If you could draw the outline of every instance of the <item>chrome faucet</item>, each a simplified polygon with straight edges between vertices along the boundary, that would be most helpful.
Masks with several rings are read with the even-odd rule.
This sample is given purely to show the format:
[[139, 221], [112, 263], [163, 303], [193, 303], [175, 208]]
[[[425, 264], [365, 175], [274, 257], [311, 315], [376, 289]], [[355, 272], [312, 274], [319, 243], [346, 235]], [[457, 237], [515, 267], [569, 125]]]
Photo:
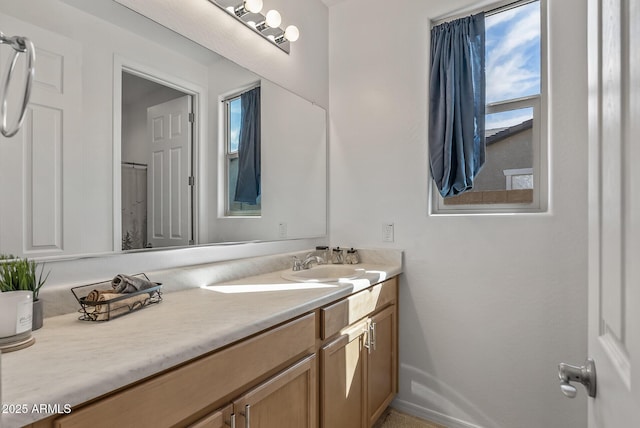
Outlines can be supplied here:
[[322, 257], [310, 254], [308, 254], [302, 262], [302, 268], [304, 269], [308, 269], [310, 268], [312, 263], [314, 262], [317, 264], [323, 264], [326, 262], [325, 261]]
[[301, 260], [296, 256], [293, 257], [293, 266], [292, 271], [299, 271], [303, 269], [309, 269], [314, 261], [317, 264], [323, 264], [327, 262], [321, 257], [314, 255], [310, 253], [306, 255], [304, 260]]

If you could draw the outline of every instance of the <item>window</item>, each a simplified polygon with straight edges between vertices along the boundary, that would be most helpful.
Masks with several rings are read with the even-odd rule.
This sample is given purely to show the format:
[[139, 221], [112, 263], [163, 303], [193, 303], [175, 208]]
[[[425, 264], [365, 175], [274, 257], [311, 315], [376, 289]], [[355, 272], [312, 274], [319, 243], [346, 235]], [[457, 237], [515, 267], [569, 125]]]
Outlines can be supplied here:
[[[261, 215], [261, 197], [259, 194], [254, 203], [236, 200], [236, 191], [238, 183], [240, 159], [239, 153], [240, 145], [240, 137], [243, 120], [242, 113], [242, 94], [249, 92], [249, 89], [241, 93], [231, 96], [223, 100], [224, 105], [225, 143], [226, 172], [225, 201], [225, 215], [230, 216], [257, 216]], [[257, 113], [259, 116], [259, 109]]]
[[544, 133], [543, 96], [546, 85], [544, 77], [545, 39], [541, 0], [523, 0], [485, 13], [486, 96], [485, 127], [486, 151], [486, 161], [475, 179], [473, 189], [456, 196], [443, 199], [436, 190], [432, 191], [433, 213], [484, 212], [536, 212], [546, 210], [547, 183], [546, 152]]

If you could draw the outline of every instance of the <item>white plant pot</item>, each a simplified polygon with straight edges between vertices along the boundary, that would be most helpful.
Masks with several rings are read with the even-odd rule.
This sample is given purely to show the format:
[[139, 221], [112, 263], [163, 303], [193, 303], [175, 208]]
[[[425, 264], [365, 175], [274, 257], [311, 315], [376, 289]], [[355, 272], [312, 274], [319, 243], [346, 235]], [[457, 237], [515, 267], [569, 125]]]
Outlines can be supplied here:
[[33, 291], [10, 291], [8, 292], [0, 292], [0, 339], [32, 331], [33, 295]]

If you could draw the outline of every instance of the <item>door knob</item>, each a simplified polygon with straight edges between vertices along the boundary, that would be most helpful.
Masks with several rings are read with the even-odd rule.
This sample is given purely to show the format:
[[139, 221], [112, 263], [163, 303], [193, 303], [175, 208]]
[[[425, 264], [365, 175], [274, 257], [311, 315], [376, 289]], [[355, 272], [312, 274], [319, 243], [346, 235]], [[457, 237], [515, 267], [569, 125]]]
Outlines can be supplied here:
[[569, 382], [578, 382], [584, 385], [587, 391], [589, 397], [596, 397], [596, 373], [595, 364], [593, 360], [589, 358], [582, 367], [574, 366], [564, 363], [560, 363], [558, 367], [561, 391], [566, 396], [570, 398], [575, 398], [577, 394], [577, 389]]

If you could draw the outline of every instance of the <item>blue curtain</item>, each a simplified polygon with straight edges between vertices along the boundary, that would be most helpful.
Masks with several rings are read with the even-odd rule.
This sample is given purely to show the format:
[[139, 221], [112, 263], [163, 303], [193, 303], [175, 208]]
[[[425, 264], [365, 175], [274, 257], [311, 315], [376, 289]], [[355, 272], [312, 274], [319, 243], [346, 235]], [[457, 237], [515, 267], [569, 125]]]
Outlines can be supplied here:
[[485, 35], [484, 12], [433, 27], [431, 31], [431, 66], [429, 112], [429, 152], [431, 172], [440, 193], [444, 197], [454, 196], [472, 188], [475, 177], [484, 163], [485, 158]]
[[241, 95], [241, 124], [239, 137], [238, 158], [238, 175], [236, 188], [234, 197], [234, 201], [247, 203], [255, 205], [260, 194], [261, 168], [261, 132], [260, 97], [260, 87], [246, 92]]

